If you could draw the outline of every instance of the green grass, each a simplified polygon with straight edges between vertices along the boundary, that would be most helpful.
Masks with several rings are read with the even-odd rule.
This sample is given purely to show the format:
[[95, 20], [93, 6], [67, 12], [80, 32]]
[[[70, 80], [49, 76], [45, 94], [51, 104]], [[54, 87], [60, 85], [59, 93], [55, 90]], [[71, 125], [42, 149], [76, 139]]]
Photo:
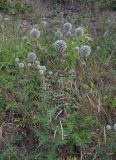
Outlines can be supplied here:
[[[114, 146], [115, 134], [113, 130], [109, 132], [104, 129], [107, 124], [113, 125], [115, 122], [115, 87], [115, 62], [116, 58], [115, 51], [115, 24], [110, 25], [106, 24], [104, 27], [105, 36], [98, 37], [91, 42], [85, 42], [85, 36], [83, 36], [78, 39], [74, 36], [69, 41], [66, 37], [61, 23], [59, 25], [59, 18], [54, 22], [50, 22], [44, 30], [43, 26], [39, 23], [38, 27], [42, 33], [38, 40], [33, 39], [28, 33], [23, 33], [19, 28], [19, 19], [16, 23], [15, 30], [13, 30], [12, 21], [10, 18], [7, 25], [3, 20], [2, 24], [4, 27], [1, 33], [0, 40], [0, 112], [1, 125], [2, 125], [4, 129], [4, 124], [7, 124], [9, 129], [11, 124], [14, 124], [14, 130], [12, 134], [8, 129], [6, 136], [6, 130], [3, 130], [3, 135], [4, 146], [2, 151], [0, 151], [0, 159], [3, 160], [9, 159], [18, 160], [16, 159], [25, 160], [31, 160], [35, 159], [44, 160], [44, 159], [51, 160], [68, 158], [67, 159], [80, 159], [82, 153], [85, 152], [86, 159], [90, 160], [95, 156], [95, 152], [98, 159], [105, 157], [105, 158], [113, 160], [115, 156], [115, 150]], [[21, 61], [27, 64], [27, 53], [33, 50], [36, 54], [39, 61], [48, 68], [44, 78], [45, 83], [35, 68], [27, 69], [28, 68], [19, 69], [15, 62], [15, 58], [19, 57]], [[68, 47], [66, 51], [68, 58], [63, 60], [61, 55], [54, 50], [53, 43], [57, 40], [54, 34], [55, 28], [61, 28], [64, 34], [63, 40], [64, 38]], [[78, 45], [80, 47], [86, 43], [92, 47], [92, 52], [90, 56], [80, 60], [86, 63], [84, 66], [80, 61], [79, 56], [79, 52], [74, 51], [74, 47]], [[21, 39], [21, 37], [27, 35], [29, 43], [24, 43]], [[84, 27], [85, 35], [89, 35], [87, 27]], [[49, 76], [48, 71], [52, 71], [53, 75]], [[46, 90], [42, 89], [44, 85], [48, 86]], [[109, 150], [109, 140], [111, 144], [111, 148]], [[38, 49], [37, 42], [41, 45]], [[100, 50], [95, 48], [100, 45]], [[45, 49], [41, 49], [42, 46]]]

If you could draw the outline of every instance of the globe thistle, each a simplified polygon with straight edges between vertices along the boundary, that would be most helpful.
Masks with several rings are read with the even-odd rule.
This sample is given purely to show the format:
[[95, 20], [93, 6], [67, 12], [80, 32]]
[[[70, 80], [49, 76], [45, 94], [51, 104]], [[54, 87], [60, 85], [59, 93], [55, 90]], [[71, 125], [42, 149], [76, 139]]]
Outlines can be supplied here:
[[107, 125], [106, 128], [107, 130], [111, 130], [112, 129], [111, 125]]
[[46, 71], [46, 67], [45, 66], [41, 66], [39, 63], [36, 68], [40, 70], [43, 70], [44, 73]]
[[58, 31], [55, 32], [55, 36], [58, 38], [62, 38], [63, 36], [62, 32], [58, 30]]
[[79, 51], [79, 47], [78, 46], [74, 48], [75, 51]]
[[80, 50], [80, 54], [83, 56], [89, 56], [91, 52], [91, 47], [87, 45], [85, 45], [81, 47]]
[[69, 30], [66, 34], [66, 35], [67, 38], [71, 38], [72, 36], [72, 32], [70, 31]]
[[40, 70], [41, 69], [41, 65], [39, 63], [36, 67], [36, 69]]
[[40, 36], [40, 31], [38, 29], [34, 28], [30, 31], [30, 35], [35, 38], [39, 38]]
[[66, 42], [63, 40], [58, 40], [54, 43], [54, 47], [56, 51], [61, 53], [65, 51], [67, 47]]
[[116, 122], [113, 127], [113, 130], [116, 131]]
[[28, 68], [29, 68], [33, 65], [30, 63], [27, 64]]
[[43, 20], [41, 22], [44, 27], [48, 26], [47, 25], [47, 21]]
[[53, 73], [54, 72], [50, 71], [47, 73], [51, 76]]
[[28, 55], [28, 60], [32, 62], [34, 62], [36, 58], [36, 54], [33, 52], [29, 52]]
[[62, 18], [64, 16], [64, 12], [60, 12], [59, 14]]
[[24, 68], [24, 63], [19, 63], [19, 68]]
[[36, 66], [37, 65], [40, 65], [40, 61], [35, 61]]
[[43, 70], [44, 73], [46, 71], [46, 67], [44, 66], [40, 66], [40, 70]]
[[67, 30], [72, 30], [72, 24], [68, 22], [64, 24], [64, 29]]
[[84, 33], [84, 31], [82, 27], [79, 27], [75, 29], [75, 34], [79, 37], [83, 35]]
[[44, 71], [43, 70], [39, 70], [39, 73], [42, 77], [44, 75]]
[[17, 63], [21, 60], [19, 58], [15, 58], [15, 62]]

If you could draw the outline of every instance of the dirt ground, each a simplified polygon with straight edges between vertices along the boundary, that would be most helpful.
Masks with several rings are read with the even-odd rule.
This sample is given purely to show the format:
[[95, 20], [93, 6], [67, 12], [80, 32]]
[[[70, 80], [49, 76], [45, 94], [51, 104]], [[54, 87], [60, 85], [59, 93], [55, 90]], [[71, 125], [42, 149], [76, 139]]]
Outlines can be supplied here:
[[32, 5], [35, 13], [38, 18], [41, 17], [45, 17], [49, 19], [54, 19], [55, 15], [61, 13], [59, 12], [64, 12], [64, 18], [68, 19], [67, 18], [67, 16], [73, 15], [77, 15], [77, 16], [81, 17], [81, 19], [82, 23], [86, 23], [87, 24], [92, 35], [97, 36], [102, 32], [103, 23], [110, 20], [113, 22], [115, 22], [116, 20], [116, 13], [115, 11], [99, 9], [98, 8], [95, 4], [92, 3], [83, 5], [81, 4], [77, 1], [67, 5], [54, 5], [49, 2], [50, 3], [44, 2], [42, 1], [44, 0], [23, 0], [24, 3], [27, 3]]

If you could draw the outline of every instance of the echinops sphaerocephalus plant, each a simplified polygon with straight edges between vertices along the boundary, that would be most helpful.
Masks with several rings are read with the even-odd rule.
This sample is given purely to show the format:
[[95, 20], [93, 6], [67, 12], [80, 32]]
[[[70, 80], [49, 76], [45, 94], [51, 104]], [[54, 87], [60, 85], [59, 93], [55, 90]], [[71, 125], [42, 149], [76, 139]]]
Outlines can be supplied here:
[[80, 55], [83, 56], [89, 56], [91, 52], [91, 47], [87, 45], [85, 45], [81, 47], [80, 50]]
[[28, 55], [28, 59], [30, 62], [34, 62], [36, 59], [36, 54], [33, 52], [29, 52]]
[[63, 27], [64, 27], [64, 29], [69, 31], [72, 30], [72, 24], [68, 22], [66, 23], [65, 23]]
[[54, 47], [56, 51], [62, 53], [66, 50], [67, 46], [66, 42], [63, 40], [58, 40], [54, 43]]
[[83, 35], [84, 33], [84, 31], [82, 27], [79, 27], [75, 29], [75, 33], [77, 37], [79, 37]]
[[31, 32], [30, 30], [30, 35], [35, 38], [39, 38], [40, 36], [40, 31], [37, 29], [36, 28], [32, 28]]

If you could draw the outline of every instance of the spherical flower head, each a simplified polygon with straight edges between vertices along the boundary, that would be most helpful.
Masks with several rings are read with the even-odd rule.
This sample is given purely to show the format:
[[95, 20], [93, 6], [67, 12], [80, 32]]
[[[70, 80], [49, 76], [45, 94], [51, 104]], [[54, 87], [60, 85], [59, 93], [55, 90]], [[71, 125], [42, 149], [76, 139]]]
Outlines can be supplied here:
[[39, 70], [39, 73], [42, 77], [44, 75], [44, 71], [43, 70]]
[[55, 32], [55, 36], [58, 38], [62, 38], [63, 36], [62, 32], [58, 30], [58, 31]]
[[68, 22], [64, 24], [64, 29], [70, 31], [68, 30], [72, 30], [72, 24]]
[[36, 54], [33, 52], [29, 52], [28, 55], [28, 60], [32, 62], [34, 62], [36, 58]]
[[67, 46], [66, 42], [63, 40], [58, 40], [54, 43], [54, 47], [56, 51], [62, 53], [66, 50]]
[[21, 68], [19, 69], [24, 68], [24, 63], [19, 63], [19, 68]]
[[46, 67], [44, 66], [40, 66], [40, 70], [43, 70], [44, 73], [46, 71]]
[[54, 72], [50, 71], [47, 73], [51, 76], [53, 73]]
[[19, 58], [15, 58], [15, 62], [19, 63], [18, 62], [21, 60]]
[[35, 38], [39, 38], [40, 36], [40, 31], [38, 29], [34, 28], [30, 31], [30, 35]]
[[75, 51], [79, 51], [79, 47], [78, 46], [74, 48]]
[[91, 52], [91, 47], [87, 45], [85, 45], [80, 48], [80, 52], [81, 56], [89, 56]]
[[28, 68], [29, 68], [33, 65], [30, 63], [27, 64]]
[[64, 12], [61, 12], [59, 13], [62, 18], [64, 16]]
[[46, 71], [46, 67], [45, 66], [41, 66], [39, 63], [36, 68], [39, 70], [42, 70], [44, 73]]
[[107, 130], [111, 130], [112, 129], [111, 125], [107, 125], [106, 128]]
[[35, 61], [35, 65], [40, 65], [40, 61]]
[[43, 20], [41, 22], [44, 27], [48, 26], [47, 25], [47, 21]]
[[70, 31], [69, 30], [66, 34], [66, 35], [67, 38], [71, 38], [72, 36], [72, 32]]
[[75, 34], [79, 37], [83, 35], [84, 33], [84, 31], [82, 27], [79, 27], [75, 29]]
[[116, 130], [116, 124], [114, 124], [113, 129], [115, 132]]
[[41, 65], [39, 63], [36, 67], [36, 69], [40, 70], [41, 69]]

